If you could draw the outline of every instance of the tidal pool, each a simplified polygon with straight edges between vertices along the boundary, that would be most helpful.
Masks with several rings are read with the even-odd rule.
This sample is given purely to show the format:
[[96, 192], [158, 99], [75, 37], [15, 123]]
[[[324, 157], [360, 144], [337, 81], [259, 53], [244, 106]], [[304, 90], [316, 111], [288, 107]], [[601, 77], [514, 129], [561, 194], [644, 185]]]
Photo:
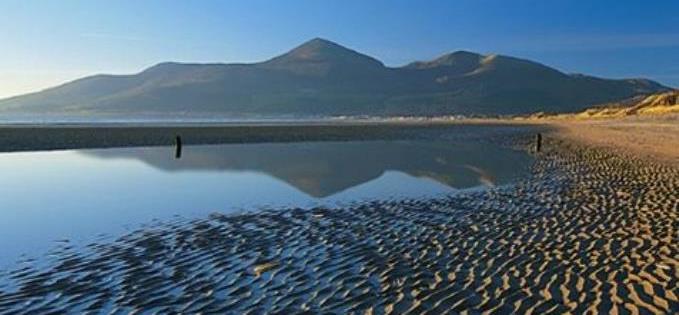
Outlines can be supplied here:
[[179, 218], [200, 218], [216, 212], [229, 214], [287, 207], [336, 207], [345, 204], [371, 200], [429, 198], [511, 183], [527, 170], [531, 160], [527, 153], [487, 143], [469, 142], [427, 141], [406, 141], [324, 142], [185, 146], [179, 159], [175, 158], [175, 147], [149, 147], [10, 153], [0, 154], [0, 265], [0, 269], [13, 268], [23, 260], [40, 260], [54, 247], [60, 244], [77, 245], [114, 238], [158, 220], [164, 221]]

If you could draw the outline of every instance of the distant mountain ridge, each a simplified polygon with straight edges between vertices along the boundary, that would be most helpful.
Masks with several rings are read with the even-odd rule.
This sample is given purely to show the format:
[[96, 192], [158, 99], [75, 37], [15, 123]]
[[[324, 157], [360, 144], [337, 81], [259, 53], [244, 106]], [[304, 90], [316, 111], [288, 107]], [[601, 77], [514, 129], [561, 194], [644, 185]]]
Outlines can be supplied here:
[[484, 55], [463, 51], [454, 52], [429, 61], [414, 62], [402, 67], [387, 67], [378, 60], [327, 40], [316, 38], [301, 45], [284, 54], [263, 62], [248, 64], [207, 64], [161, 63], [134, 75], [94, 75], [39, 92], [0, 100], [0, 114], [20, 113], [90, 115], [102, 114], [131, 115], [145, 114], [154, 115], [212, 114], [230, 116], [258, 115], [263, 116], [293, 115], [298, 116], [339, 115], [447, 115], [451, 114], [480, 115], [523, 114], [537, 112], [573, 112], [598, 104], [623, 100], [637, 95], [662, 92], [670, 89], [653, 81], [642, 79], [610, 80], [581, 75], [569, 75], [536, 62], [502, 55]]

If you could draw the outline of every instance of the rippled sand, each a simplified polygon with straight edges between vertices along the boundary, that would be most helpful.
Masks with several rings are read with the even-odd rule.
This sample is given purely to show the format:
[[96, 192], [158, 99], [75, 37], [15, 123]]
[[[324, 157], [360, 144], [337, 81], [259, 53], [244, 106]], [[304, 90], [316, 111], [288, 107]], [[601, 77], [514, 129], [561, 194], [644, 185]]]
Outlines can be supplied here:
[[159, 223], [123, 237], [112, 243], [95, 244], [87, 251], [64, 248], [56, 252], [56, 262], [48, 268], [15, 270], [8, 275], [19, 287], [0, 289], [0, 313], [37, 313], [98, 310], [126, 313], [136, 310], [243, 314], [315, 312], [430, 313], [584, 313], [588, 310], [603, 313], [679, 313], [679, 169], [570, 144], [548, 140], [529, 177], [512, 187], [502, 187], [436, 200], [387, 201], [359, 204], [339, 209], [293, 209], [235, 216], [217, 216], [189, 222]]
[[551, 123], [554, 135], [579, 142], [624, 152], [631, 152], [639, 156], [645, 156], [679, 167], [679, 114], [669, 115], [645, 117], [630, 117], [623, 119], [585, 120], [581, 121], [569, 120], [562, 122], [556, 121]]

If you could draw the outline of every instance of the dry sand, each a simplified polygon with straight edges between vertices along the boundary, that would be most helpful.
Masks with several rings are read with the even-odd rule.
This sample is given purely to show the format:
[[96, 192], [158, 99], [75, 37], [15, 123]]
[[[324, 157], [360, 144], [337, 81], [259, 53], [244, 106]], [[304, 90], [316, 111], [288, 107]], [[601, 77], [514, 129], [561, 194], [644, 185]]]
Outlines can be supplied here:
[[544, 120], [557, 130], [553, 135], [581, 142], [590, 145], [609, 148], [621, 152], [626, 152], [678, 166], [679, 166], [679, 114], [675, 115], [650, 116], [637, 116], [617, 119], [561, 120]]
[[[291, 209], [233, 216], [216, 215], [201, 220], [158, 223], [120, 238], [114, 243], [92, 244], [87, 252], [63, 247], [53, 251], [54, 262], [47, 268], [26, 267], [7, 274], [19, 287], [0, 289], [0, 313], [85, 312], [92, 309], [127, 313], [136, 310], [155, 312], [254, 314], [315, 312], [392, 314], [497, 313], [544, 314], [553, 313], [670, 314], [679, 312], [679, 169], [667, 165], [548, 137], [529, 176], [515, 185], [430, 200], [387, 201], [357, 204], [339, 209]], [[524, 138], [514, 145], [528, 148], [531, 140]]]

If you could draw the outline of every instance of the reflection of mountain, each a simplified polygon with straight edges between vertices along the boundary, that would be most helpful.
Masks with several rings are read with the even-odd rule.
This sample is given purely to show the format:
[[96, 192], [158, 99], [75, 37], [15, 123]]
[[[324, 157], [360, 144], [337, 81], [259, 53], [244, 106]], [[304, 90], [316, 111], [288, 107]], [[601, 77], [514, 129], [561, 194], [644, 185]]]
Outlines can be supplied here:
[[490, 176], [497, 183], [507, 182], [527, 167], [529, 160], [524, 153], [485, 144], [412, 141], [391, 142], [330, 142], [271, 144], [248, 144], [193, 146], [185, 147], [181, 160], [175, 160], [171, 148], [130, 148], [86, 151], [90, 155], [103, 158], [130, 158], [140, 160], [157, 168], [169, 171], [196, 170], [253, 171], [263, 172], [280, 179], [314, 197], [325, 197], [377, 178], [388, 170], [400, 171], [416, 177], [427, 177], [454, 188], [465, 188], [487, 183]]

